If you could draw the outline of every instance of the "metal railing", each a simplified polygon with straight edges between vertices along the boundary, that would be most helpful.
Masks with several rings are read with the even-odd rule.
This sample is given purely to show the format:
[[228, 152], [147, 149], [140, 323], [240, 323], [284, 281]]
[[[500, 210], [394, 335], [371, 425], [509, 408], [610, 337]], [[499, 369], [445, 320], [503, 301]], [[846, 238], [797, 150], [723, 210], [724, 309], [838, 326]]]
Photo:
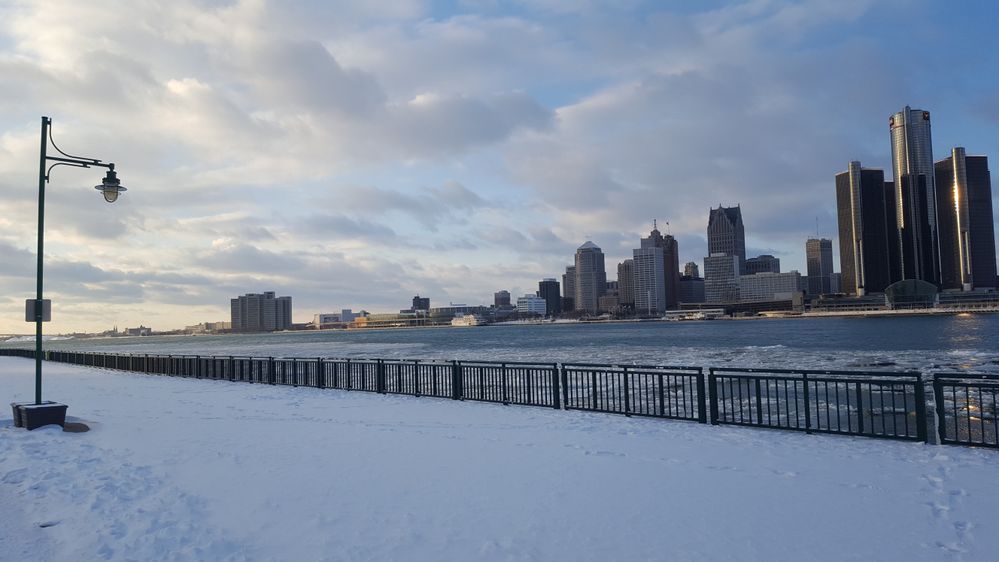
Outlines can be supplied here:
[[941, 373], [933, 375], [933, 385], [940, 442], [946, 444], [971, 445], [989, 447], [999, 447], [999, 384], [999, 375], [948, 373]]
[[713, 399], [711, 403], [711, 424], [730, 424], [796, 430], [811, 433], [826, 433], [921, 441], [927, 441], [926, 404], [921, 374], [914, 372], [871, 372], [765, 369], [713, 368], [709, 371], [708, 382]]
[[[273, 385], [282, 385], [432, 397], [686, 420], [698, 422], [927, 442], [928, 430], [938, 434], [942, 443], [999, 448], [999, 375], [971, 374], [936, 374], [932, 377], [934, 402], [928, 403], [922, 375], [917, 372], [802, 370], [750, 368], [711, 368], [706, 377], [701, 367], [564, 363], [377, 359], [115, 354], [94, 352], [46, 351], [44, 359], [78, 365], [162, 375]], [[32, 349], [0, 349], [0, 356], [35, 357]], [[936, 407], [937, 423], [928, 428], [927, 411]]]

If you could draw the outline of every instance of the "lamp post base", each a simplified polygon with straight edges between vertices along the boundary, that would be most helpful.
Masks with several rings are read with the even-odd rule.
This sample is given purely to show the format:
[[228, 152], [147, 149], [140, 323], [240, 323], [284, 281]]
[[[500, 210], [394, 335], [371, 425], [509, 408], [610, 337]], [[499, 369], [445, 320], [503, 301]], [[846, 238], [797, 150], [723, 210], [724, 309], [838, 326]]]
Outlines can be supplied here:
[[68, 405], [51, 402], [45, 402], [41, 404], [27, 403], [11, 403], [12, 407], [15, 427], [22, 427], [31, 430], [47, 425], [55, 424], [65, 428], [66, 413]]

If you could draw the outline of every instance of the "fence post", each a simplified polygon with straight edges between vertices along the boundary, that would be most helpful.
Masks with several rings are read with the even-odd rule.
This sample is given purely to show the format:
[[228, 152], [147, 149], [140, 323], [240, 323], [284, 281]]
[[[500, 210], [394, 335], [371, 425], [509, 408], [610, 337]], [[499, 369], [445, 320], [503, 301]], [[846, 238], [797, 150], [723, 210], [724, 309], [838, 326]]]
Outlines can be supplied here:
[[551, 374], [552, 393], [553, 409], [561, 409], [560, 398], [560, 394], [559, 373], [558, 364], [553, 364]]
[[[509, 405], [509, 399], [507, 377], [507, 370], [506, 363], [501, 363], [501, 379], [502, 393], [501, 397], [503, 405]], [[531, 403], [530, 396], [530, 391], [531, 385], [529, 380], [528, 385], [528, 403]]]
[[719, 422], [718, 417], [718, 403], [717, 380], [714, 368], [709, 368], [708, 384], [710, 395], [710, 423], [717, 426]]
[[563, 408], [568, 409], [569, 407], [569, 394], [568, 375], [565, 368], [565, 364], [563, 363], [559, 365], [559, 372], [561, 380], [562, 394], [563, 401], [562, 399]]
[[274, 357], [268, 357], [269, 382], [269, 384], [274, 385], [276, 382], [276, 377], [275, 368]]
[[[934, 372], [932, 381], [935, 401], [935, 409], [937, 421], [937, 430], [938, 434], [937, 443], [943, 443], [947, 440], [946, 427], [946, 422], [944, 398], [943, 385], [941, 381]], [[957, 437], [955, 431], [955, 438]]]
[[457, 400], [461, 399], [462, 395], [461, 384], [461, 378], [460, 367], [457, 360], [452, 360], [452, 399]]
[[297, 387], [298, 377], [298, 363], [296, 358], [292, 358], [292, 382], [294, 387]]
[[698, 400], [698, 421], [701, 423], [707, 423], [707, 415], [705, 387], [705, 382], [703, 372], [703, 368], [699, 367], [697, 370], [696, 380]]
[[316, 387], [320, 389], [325, 388], [325, 378], [323, 358], [319, 357], [318, 356], [316, 366]]
[[384, 360], [378, 359], [376, 371], [376, 384], [378, 393], [386, 394], [386, 384], [385, 375]]
[[236, 378], [235, 369], [235, 362], [233, 356], [229, 356], [228, 359], [227, 371], [228, 373], [228, 378], [230, 382], [235, 382]]
[[811, 418], [810, 395], [808, 383], [807, 373], [802, 373], [804, 405], [805, 418], [805, 427], [806, 433], [811, 434]]
[[630, 401], [630, 379], [627, 366], [623, 366], [623, 371], [622, 375], [624, 399], [625, 416], [630, 417], [631, 406]]
[[927, 433], [928, 433], [926, 412], [927, 406], [925, 394], [925, 390], [923, 384], [923, 376], [920, 371], [915, 383], [915, 400], [917, 404], [916, 418], [917, 428], [917, 439], [923, 442], [928, 442]]
[[[760, 379], [758, 376], [755, 380], [756, 408], [757, 412], [757, 423], [761, 425], [763, 424], [762, 417], [762, 396]], [[768, 387], [769, 390], [769, 384]]]

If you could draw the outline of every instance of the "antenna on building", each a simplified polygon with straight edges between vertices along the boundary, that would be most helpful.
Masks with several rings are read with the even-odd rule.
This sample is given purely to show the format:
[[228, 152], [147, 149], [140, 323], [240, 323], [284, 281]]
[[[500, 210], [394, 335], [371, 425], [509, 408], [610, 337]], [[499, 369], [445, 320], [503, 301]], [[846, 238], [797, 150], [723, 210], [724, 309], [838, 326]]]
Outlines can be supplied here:
[[653, 230], [657, 230], [657, 219], [654, 218], [653, 221]]
[[666, 221], [666, 225], [667, 235], [670, 235], [670, 225], [669, 221]]

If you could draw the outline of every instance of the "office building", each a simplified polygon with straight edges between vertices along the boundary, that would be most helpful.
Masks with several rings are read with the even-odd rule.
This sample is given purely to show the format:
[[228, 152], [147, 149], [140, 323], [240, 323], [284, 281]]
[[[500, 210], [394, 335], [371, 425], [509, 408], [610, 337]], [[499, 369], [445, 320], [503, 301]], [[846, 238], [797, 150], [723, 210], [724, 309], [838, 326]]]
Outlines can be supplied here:
[[546, 303], [546, 307], [545, 316], [554, 316], [561, 313], [562, 307], [560, 288], [560, 283], [553, 278], [547, 278], [539, 282], [538, 296], [544, 299]]
[[416, 311], [429, 311], [430, 307], [430, 299], [421, 297], [417, 295], [413, 297], [411, 310]]
[[[708, 246], [708, 255], [724, 254], [738, 256], [739, 274], [745, 273], [746, 252], [745, 247], [745, 235], [740, 206], [728, 208], [719, 206], [719, 208], [710, 210], [707, 232]], [[707, 281], [708, 274], [706, 269], [704, 277]]]
[[835, 294], [842, 293], [842, 275], [839, 271], [830, 275], [830, 293]]
[[740, 261], [737, 255], [721, 253], [712, 255], [704, 258], [705, 275], [704, 279], [705, 303], [733, 303], [739, 301], [739, 293]]
[[643, 247], [633, 250], [634, 297], [635, 303], [635, 312], [641, 315], [660, 315], [667, 309], [666, 296], [664, 254], [663, 248], [651, 245], [646, 246], [643, 239]]
[[745, 274], [766, 273], [780, 273], [780, 260], [772, 255], [761, 255], [756, 257], [746, 259], [745, 266]]
[[239, 332], [253, 332], [283, 330], [290, 328], [292, 323], [292, 300], [290, 296], [276, 297], [274, 291], [257, 294], [251, 293], [231, 299], [231, 316], [232, 330]]
[[602, 250], [590, 240], [577, 249], [575, 257], [575, 309], [588, 313], [596, 313], [599, 309], [598, 298], [604, 294], [606, 283], [605, 259]]
[[545, 316], [547, 311], [547, 305], [545, 299], [536, 295], [527, 294], [517, 298], [517, 310], [519, 314]]
[[618, 264], [618, 302], [621, 307], [634, 307], [635, 301], [634, 294], [634, 263], [632, 259], [627, 259]]
[[680, 294], [679, 299], [681, 303], [701, 303], [705, 302], [705, 290], [704, 279], [687, 275], [680, 277]]
[[945, 289], [996, 288], [996, 260], [991, 185], [987, 156], [967, 156], [963, 147], [952, 148], [951, 156], [936, 163], [935, 168], [938, 210], [938, 234], [941, 263], [940, 288]]
[[696, 262], [691, 261], [685, 264], [684, 269], [683, 276], [687, 277], [696, 278], [700, 278], [699, 267]]
[[936, 199], [935, 176], [930, 125], [930, 112], [907, 107], [889, 118], [895, 191], [894, 196], [901, 276], [905, 279], [918, 279], [939, 285], [940, 257], [937, 228], [938, 207]]
[[509, 291], [503, 290], [494, 293], [494, 308], [509, 308], [511, 305], [511, 297]]
[[806, 285], [799, 272], [793, 271], [784, 273], [773, 273], [769, 272], [740, 276], [738, 281], [739, 285], [739, 301], [744, 302], [792, 300], [795, 294], [805, 291]]
[[576, 284], [576, 266], [568, 266], [562, 278], [562, 289], [563, 293], [562, 310], [568, 312], [576, 310], [575, 290]]
[[841, 271], [842, 276], [840, 291], [849, 295], [862, 296], [871, 293], [882, 293], [888, 285], [901, 279], [898, 236], [895, 224], [894, 183], [884, 181], [884, 172], [879, 169], [862, 168], [860, 161], [852, 161], [848, 167], [848, 171], [835, 175]]
[[832, 242], [830, 239], [820, 238], [818, 239], [807, 239], [806, 244], [807, 282], [807, 295], [814, 297], [832, 293], [831, 278], [833, 267]]
[[[662, 249], [663, 259], [664, 303], [665, 309], [678, 309], [679, 295], [679, 264], [678, 245], [676, 239], [670, 235], [663, 236], [658, 230], [654, 220], [654, 227], [649, 236], [641, 239], [640, 247], [644, 249], [654, 247]], [[638, 296], [636, 291], [636, 310], [641, 311], [637, 304]]]

